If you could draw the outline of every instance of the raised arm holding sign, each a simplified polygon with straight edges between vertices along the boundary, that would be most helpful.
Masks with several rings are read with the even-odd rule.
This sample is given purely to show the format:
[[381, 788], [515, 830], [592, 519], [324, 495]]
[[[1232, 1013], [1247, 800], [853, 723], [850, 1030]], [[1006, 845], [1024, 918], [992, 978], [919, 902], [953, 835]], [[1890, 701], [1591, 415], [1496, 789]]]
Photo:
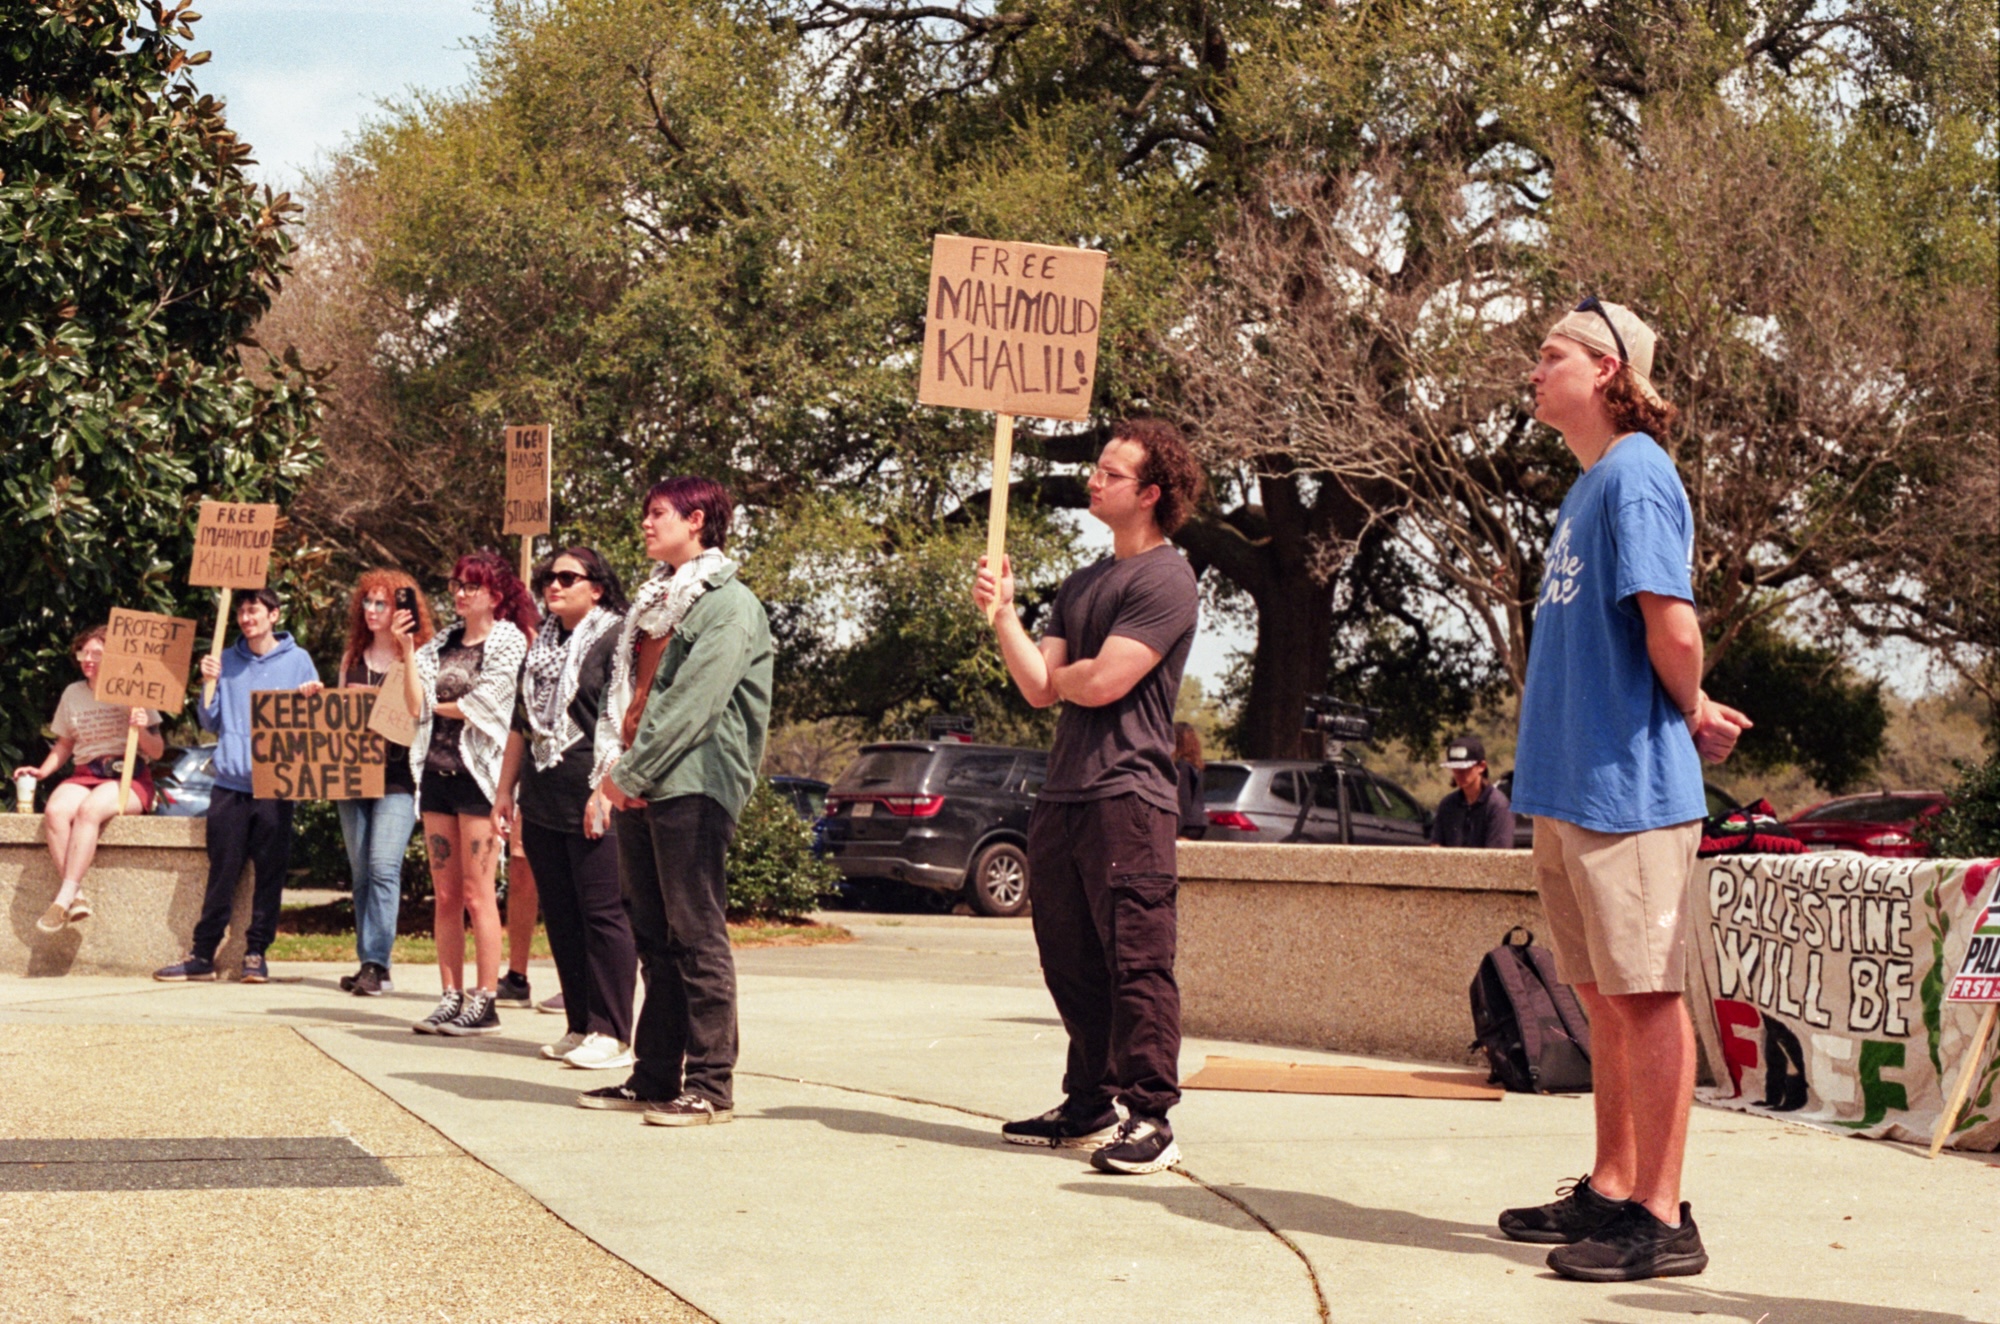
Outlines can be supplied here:
[[[120, 608], [111, 612], [102, 656], [92, 686], [92, 696], [100, 701], [148, 709], [164, 714], [180, 713], [184, 705], [197, 628], [195, 621]], [[120, 779], [119, 812], [126, 813], [138, 750], [139, 727], [129, 727]]]
[[[228, 503], [204, 500], [200, 505], [193, 558], [188, 579], [190, 586], [221, 588], [210, 656], [219, 659], [223, 649], [234, 589], [260, 589], [266, 587], [279, 507], [268, 503]], [[203, 703], [213, 702], [214, 682], [206, 681], [203, 690]]]

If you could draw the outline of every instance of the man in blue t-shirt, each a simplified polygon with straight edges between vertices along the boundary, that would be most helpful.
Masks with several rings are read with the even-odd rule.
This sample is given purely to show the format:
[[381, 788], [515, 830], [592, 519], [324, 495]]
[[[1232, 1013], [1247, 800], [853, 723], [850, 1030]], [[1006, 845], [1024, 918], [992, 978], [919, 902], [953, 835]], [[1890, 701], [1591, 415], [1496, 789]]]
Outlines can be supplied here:
[[1706, 697], [1700, 686], [1703, 644], [1692, 592], [1694, 517], [1674, 464], [1658, 443], [1678, 416], [1649, 383], [1656, 335], [1634, 313], [1591, 297], [1558, 321], [1542, 344], [1533, 378], [1537, 419], [1560, 431], [1584, 471], [1563, 502], [1546, 556], [1523, 699], [1514, 787], [1514, 809], [1535, 816], [1534, 870], [1555, 947], [1558, 975], [1574, 986], [1591, 1019], [1597, 1149], [1591, 1171], [1551, 1205], [1506, 1210], [1499, 1226], [1512, 1239], [1556, 1245], [1547, 1263], [1562, 1276], [1597, 1282], [1700, 1273], [1708, 1260], [1680, 1185], [1695, 1073], [1695, 1036], [1682, 1000], [1689, 929], [1687, 899], [1705, 806], [1700, 763], [1726, 759], [1749, 718]]

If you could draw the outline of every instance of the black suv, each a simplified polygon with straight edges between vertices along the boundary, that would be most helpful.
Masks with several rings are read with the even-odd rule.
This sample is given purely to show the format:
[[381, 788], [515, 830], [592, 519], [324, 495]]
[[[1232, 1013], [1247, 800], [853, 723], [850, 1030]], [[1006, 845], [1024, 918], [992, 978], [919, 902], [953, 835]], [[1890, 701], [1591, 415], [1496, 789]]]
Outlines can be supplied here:
[[1028, 906], [1026, 831], [1034, 795], [1046, 778], [1047, 754], [1043, 751], [944, 741], [907, 741], [866, 745], [828, 791], [821, 833], [826, 854], [850, 881], [889, 879], [965, 898], [978, 913], [994, 916], [1020, 915]]

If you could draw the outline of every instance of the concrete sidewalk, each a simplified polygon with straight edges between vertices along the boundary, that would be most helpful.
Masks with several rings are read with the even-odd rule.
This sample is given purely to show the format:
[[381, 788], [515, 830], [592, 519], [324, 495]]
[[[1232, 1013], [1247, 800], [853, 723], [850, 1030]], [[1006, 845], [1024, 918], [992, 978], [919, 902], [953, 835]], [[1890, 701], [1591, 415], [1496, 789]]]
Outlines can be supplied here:
[[[435, 971], [398, 969], [396, 997], [361, 1001], [333, 989], [343, 967], [279, 966], [295, 983], [174, 987], [121, 979], [0, 980], [0, 1053], [24, 1034], [90, 1043], [89, 1064], [51, 1081], [83, 1135], [133, 1134], [130, 1115], [98, 1116], [136, 1088], [166, 1100], [216, 1090], [216, 1059], [138, 1052], [128, 1029], [221, 1032], [261, 1026], [295, 1033], [587, 1238], [467, 1247], [510, 1262], [603, 1249], [723, 1324], [769, 1321], [1647, 1321], [1696, 1315], [1745, 1324], [1943, 1324], [2000, 1318], [2000, 1290], [1981, 1263], [2000, 1219], [2000, 1172], [1986, 1156], [1949, 1155], [1932, 1164], [1917, 1150], [1698, 1108], [1687, 1183], [1713, 1262], [1702, 1277], [1608, 1287], [1566, 1283], [1543, 1268], [1544, 1249], [1508, 1243], [1491, 1228], [1500, 1207], [1542, 1200], [1588, 1164], [1589, 1100], [1513, 1096], [1487, 1103], [1190, 1092], [1175, 1118], [1186, 1170], [1144, 1178], [1107, 1178], [1076, 1157], [1000, 1145], [996, 1124], [1056, 1102], [1064, 1044], [1022, 923], [841, 915], [856, 944], [740, 953], [743, 1052], [734, 1126], [672, 1131], [572, 1106], [576, 1090], [614, 1081], [546, 1063], [534, 1048], [562, 1031], [558, 1018], [506, 1012], [502, 1035], [450, 1042], [408, 1033], [436, 996]], [[267, 1292], [228, 1308], [232, 1285], [218, 1281], [214, 1301], [230, 1319], [559, 1319], [608, 1317], [538, 1299], [496, 1314], [469, 1307], [464, 1296], [417, 1273], [365, 1317], [287, 1309]], [[298, 1230], [287, 1244], [314, 1259], [344, 1236], [336, 1200], [317, 1190], [272, 1190], [249, 1198], [265, 1218]], [[70, 1196], [0, 1196], [0, 1261], [52, 1254], [45, 1220], [27, 1229], [12, 1201]], [[135, 1312], [68, 1296], [63, 1312], [21, 1315], [0, 1278], [0, 1318], [195, 1318], [186, 1311]], [[1182, 1067], [1191, 1074], [1208, 1054], [1388, 1065], [1329, 1054], [1191, 1040]], [[263, 1106], [314, 1112], [289, 1086], [269, 1084]], [[151, 1191], [149, 1213], [214, 1196]], [[339, 1274], [349, 1258], [328, 1252], [313, 1273]], [[96, 1217], [116, 1217], [120, 1201], [99, 1195]], [[553, 990], [553, 971], [537, 964], [538, 996]]]

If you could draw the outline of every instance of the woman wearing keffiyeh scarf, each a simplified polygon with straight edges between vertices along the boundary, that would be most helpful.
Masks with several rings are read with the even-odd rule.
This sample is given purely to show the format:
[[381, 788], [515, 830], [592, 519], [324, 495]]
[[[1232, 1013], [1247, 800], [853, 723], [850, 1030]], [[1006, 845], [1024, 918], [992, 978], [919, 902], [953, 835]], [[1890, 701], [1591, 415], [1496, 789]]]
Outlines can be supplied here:
[[594, 759], [590, 734], [605, 703], [625, 601], [615, 573], [593, 549], [573, 546], [557, 554], [535, 573], [547, 614], [523, 664], [519, 706], [508, 742], [494, 806], [495, 825], [503, 830], [518, 809], [522, 845], [539, 886], [541, 909], [558, 975], [568, 1030], [541, 1050], [544, 1057], [586, 1070], [630, 1067], [636, 953], [620, 890], [616, 839], [588, 831], [585, 819]]

